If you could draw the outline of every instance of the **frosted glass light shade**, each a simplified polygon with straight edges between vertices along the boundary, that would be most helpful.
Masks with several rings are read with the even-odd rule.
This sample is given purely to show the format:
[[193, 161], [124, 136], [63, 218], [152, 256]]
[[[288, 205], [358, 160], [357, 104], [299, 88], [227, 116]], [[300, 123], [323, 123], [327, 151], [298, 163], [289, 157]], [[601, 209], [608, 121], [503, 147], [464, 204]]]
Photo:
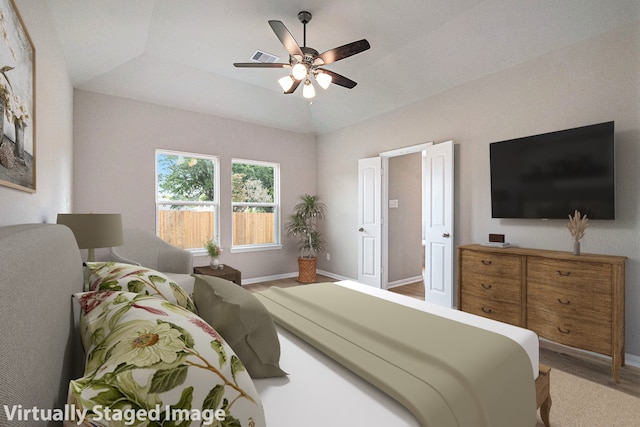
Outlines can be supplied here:
[[315, 95], [315, 89], [310, 80], [308, 79], [304, 82], [303, 95], [306, 98], [313, 98]]
[[328, 74], [324, 73], [318, 73], [316, 76], [316, 80], [321, 87], [326, 90], [328, 88], [332, 81], [332, 77]]
[[297, 80], [301, 80], [307, 77], [308, 72], [307, 68], [304, 64], [300, 63], [295, 64], [292, 69], [292, 74], [295, 79]]
[[286, 92], [292, 87], [295, 80], [293, 76], [289, 75], [279, 79], [278, 82], [284, 91]]

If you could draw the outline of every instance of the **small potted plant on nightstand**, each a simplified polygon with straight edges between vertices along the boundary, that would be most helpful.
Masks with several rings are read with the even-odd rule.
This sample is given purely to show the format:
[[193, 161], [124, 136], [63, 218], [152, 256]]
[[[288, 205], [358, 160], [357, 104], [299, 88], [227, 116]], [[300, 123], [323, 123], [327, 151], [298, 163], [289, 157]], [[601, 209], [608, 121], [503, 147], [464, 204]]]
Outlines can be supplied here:
[[218, 244], [214, 238], [208, 238], [205, 243], [205, 248], [209, 256], [211, 257], [210, 266], [213, 269], [218, 269], [219, 265], [219, 257], [223, 250]]
[[319, 197], [314, 195], [305, 194], [300, 197], [301, 202], [294, 207], [293, 214], [289, 216], [289, 221], [286, 227], [287, 234], [291, 236], [298, 237], [298, 248], [301, 254], [298, 258], [299, 272], [298, 281], [302, 283], [311, 283], [316, 281], [316, 276], [317, 254], [324, 251], [324, 243], [317, 229], [317, 222], [325, 217], [326, 206], [319, 201]]

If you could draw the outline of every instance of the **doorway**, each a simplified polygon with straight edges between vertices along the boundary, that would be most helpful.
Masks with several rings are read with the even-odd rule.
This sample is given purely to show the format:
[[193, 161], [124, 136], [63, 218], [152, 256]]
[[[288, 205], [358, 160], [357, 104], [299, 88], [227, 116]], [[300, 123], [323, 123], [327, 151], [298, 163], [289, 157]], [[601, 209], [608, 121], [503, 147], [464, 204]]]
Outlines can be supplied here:
[[[390, 255], [392, 260], [396, 255], [389, 243], [396, 238], [395, 234], [404, 234], [392, 230], [390, 235], [391, 210], [399, 209], [401, 201], [390, 194], [397, 190], [390, 189], [390, 159], [393, 167], [396, 157], [419, 153], [421, 157], [421, 184], [412, 190], [409, 197], [413, 194], [413, 202], [419, 201], [416, 211], [421, 212], [421, 227], [412, 226], [408, 234], [411, 241], [423, 241], [423, 250], [410, 248], [419, 255], [422, 251], [425, 269], [422, 275], [425, 288], [425, 300], [449, 307], [453, 305], [453, 141], [436, 144], [427, 143], [382, 153], [379, 157], [359, 160], [359, 258], [358, 281], [373, 286], [386, 289], [390, 282], [390, 273], [395, 274], [390, 266]], [[404, 223], [400, 220], [399, 225], [404, 228]]]
[[388, 179], [388, 209], [387, 218], [388, 230], [387, 237], [387, 266], [386, 289], [417, 282], [423, 282], [423, 274], [425, 261], [422, 201], [422, 152], [415, 152], [389, 158], [387, 171]]

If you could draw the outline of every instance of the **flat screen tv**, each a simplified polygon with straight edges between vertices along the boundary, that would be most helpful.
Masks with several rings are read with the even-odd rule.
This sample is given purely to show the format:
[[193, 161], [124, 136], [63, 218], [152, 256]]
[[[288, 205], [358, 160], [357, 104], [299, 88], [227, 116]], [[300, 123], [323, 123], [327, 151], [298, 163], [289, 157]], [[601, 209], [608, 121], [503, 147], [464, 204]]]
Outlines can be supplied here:
[[576, 209], [591, 219], [606, 219], [611, 220], [615, 218], [615, 194], [614, 121], [503, 141], [490, 144], [491, 200], [493, 218], [567, 219]]

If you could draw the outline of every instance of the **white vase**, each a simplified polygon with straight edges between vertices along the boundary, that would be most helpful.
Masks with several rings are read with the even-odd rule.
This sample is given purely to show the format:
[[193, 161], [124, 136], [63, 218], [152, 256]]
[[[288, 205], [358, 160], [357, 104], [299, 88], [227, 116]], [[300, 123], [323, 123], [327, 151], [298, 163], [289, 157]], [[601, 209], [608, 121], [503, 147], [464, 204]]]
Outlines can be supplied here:
[[573, 254], [576, 255], [580, 255], [580, 241], [574, 241], [573, 250]]
[[213, 269], [218, 269], [219, 265], [219, 261], [218, 257], [212, 257], [210, 263], [210, 267]]

